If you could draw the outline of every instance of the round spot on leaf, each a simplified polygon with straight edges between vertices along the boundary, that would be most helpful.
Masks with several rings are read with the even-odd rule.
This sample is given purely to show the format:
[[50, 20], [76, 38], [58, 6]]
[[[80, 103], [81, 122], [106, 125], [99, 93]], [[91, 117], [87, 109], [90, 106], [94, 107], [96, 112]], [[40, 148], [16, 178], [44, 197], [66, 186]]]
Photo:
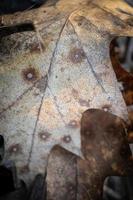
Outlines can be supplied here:
[[21, 147], [20, 144], [15, 144], [11, 146], [10, 146], [8, 151], [10, 152], [8, 153], [14, 154], [19, 153], [21, 151]]
[[70, 143], [72, 139], [71, 140], [71, 136], [68, 135], [63, 137], [63, 142], [68, 143]]
[[108, 112], [109, 111], [111, 106], [109, 105], [104, 105], [103, 107], [102, 105], [102, 110], [105, 110], [103, 111]]
[[70, 128], [77, 128], [79, 125], [77, 121], [75, 120], [71, 120], [68, 125]]
[[76, 48], [72, 49], [69, 53], [69, 58], [71, 61], [71, 62], [75, 64], [80, 63], [84, 60], [82, 59], [86, 59], [84, 58], [86, 57], [84, 52], [83, 49]]
[[31, 53], [40, 53], [41, 51], [45, 51], [45, 48], [43, 43], [42, 45], [41, 41], [39, 45], [39, 43], [32, 43], [29, 48]]
[[79, 100], [79, 104], [82, 106], [89, 107], [89, 101], [85, 100], [80, 98]]
[[45, 141], [49, 139], [50, 135], [48, 132], [41, 132], [40, 131], [39, 136], [40, 139]]
[[31, 68], [24, 69], [22, 72], [22, 76], [25, 81], [30, 82], [34, 82], [38, 79], [39, 75], [38, 71], [34, 68], [30, 67]]

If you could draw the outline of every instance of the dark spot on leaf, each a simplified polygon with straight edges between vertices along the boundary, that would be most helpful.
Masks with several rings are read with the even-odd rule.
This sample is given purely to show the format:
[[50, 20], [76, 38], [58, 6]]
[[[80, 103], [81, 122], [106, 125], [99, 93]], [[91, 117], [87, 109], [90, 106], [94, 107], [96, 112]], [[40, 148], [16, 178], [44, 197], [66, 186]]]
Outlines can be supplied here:
[[83, 106], [89, 107], [89, 102], [83, 99], [79, 99], [79, 103], [82, 107]]
[[39, 136], [40, 139], [45, 141], [48, 140], [51, 135], [50, 133], [46, 132], [41, 132], [40, 131]]
[[8, 153], [15, 154], [20, 153], [21, 152], [21, 148], [20, 144], [13, 144], [13, 145], [9, 147], [8, 151], [10, 152]]
[[70, 128], [77, 128], [79, 125], [77, 121], [75, 120], [71, 120], [68, 125]]
[[29, 82], [34, 82], [39, 78], [39, 74], [37, 70], [35, 68], [29, 67], [29, 68], [22, 70], [22, 76], [25, 81], [31, 83]]
[[63, 142], [68, 143], [70, 143], [72, 139], [71, 140], [71, 136], [68, 135], [63, 137]]
[[74, 48], [70, 51], [69, 56], [69, 60], [70, 58], [71, 62], [75, 64], [80, 63], [84, 60], [82, 59], [86, 59], [84, 58], [86, 57], [84, 52], [83, 49], [75, 48]]
[[106, 111], [105, 112], [109, 111], [111, 106], [107, 104], [103, 106], [102, 105], [102, 110]]
[[40, 53], [42, 50], [45, 51], [45, 48], [43, 44], [41, 43], [34, 43], [30, 44], [30, 47], [29, 48], [31, 53], [35, 53], [33, 52]]

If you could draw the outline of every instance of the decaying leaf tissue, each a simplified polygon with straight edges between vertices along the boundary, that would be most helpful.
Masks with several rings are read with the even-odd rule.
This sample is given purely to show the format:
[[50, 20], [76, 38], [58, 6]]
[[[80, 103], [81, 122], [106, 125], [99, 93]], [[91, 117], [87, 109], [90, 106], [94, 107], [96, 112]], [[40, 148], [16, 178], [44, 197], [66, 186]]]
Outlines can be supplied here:
[[[62, 0], [50, 1], [38, 8], [1, 16], [0, 27], [0, 134], [4, 141], [4, 152], [3, 163], [10, 160], [14, 162], [17, 170], [18, 179], [23, 181], [29, 186], [33, 181], [37, 174], [42, 174], [46, 179], [46, 184], [47, 195], [42, 199], [53, 200], [101, 200], [104, 180], [108, 176], [119, 176], [132, 175], [133, 171], [132, 154], [128, 142], [127, 127], [130, 123], [126, 103], [126, 95], [121, 93], [119, 85], [119, 66], [115, 63], [117, 66], [114, 71], [111, 61], [109, 48], [112, 40], [118, 36], [133, 36], [133, 8], [123, 0], [101, 0]], [[129, 80], [133, 81], [132, 76]], [[38, 180], [42, 183], [38, 176]]]

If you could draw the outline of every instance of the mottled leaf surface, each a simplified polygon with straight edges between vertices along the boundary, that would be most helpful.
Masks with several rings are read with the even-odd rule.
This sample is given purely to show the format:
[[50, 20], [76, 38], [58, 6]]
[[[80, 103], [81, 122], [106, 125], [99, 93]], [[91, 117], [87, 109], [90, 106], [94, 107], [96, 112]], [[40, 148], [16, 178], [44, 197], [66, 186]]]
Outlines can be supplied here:
[[[38, 9], [21, 13], [16, 13], [13, 15], [3, 16], [4, 27], [0, 27], [0, 88], [0, 112], [1, 116], [0, 127], [0, 134], [4, 136], [5, 142], [5, 159], [10, 159], [15, 161], [18, 171], [20, 177], [27, 181], [31, 181], [38, 172], [44, 173], [47, 162], [47, 158], [52, 147], [57, 144], [78, 155], [81, 155], [80, 134], [80, 123], [82, 115], [88, 108], [96, 108], [105, 110], [118, 116], [125, 120], [128, 120], [127, 109], [119, 88], [117, 80], [111, 64], [109, 53], [109, 46], [112, 39], [117, 35], [132, 36], [133, 32], [132, 15], [133, 9], [121, 0], [116, 0], [115, 5], [111, 0], [99, 2], [100, 1], [75, 0], [71, 1], [59, 0], [55, 5], [47, 6], [45, 5]], [[8, 35], [8, 31], [6, 32], [2, 31], [6, 26], [15, 33]], [[27, 31], [27, 24], [32, 24], [33, 30]], [[17, 26], [19, 29], [12, 29]], [[120, 12], [120, 8], [124, 10]]]

